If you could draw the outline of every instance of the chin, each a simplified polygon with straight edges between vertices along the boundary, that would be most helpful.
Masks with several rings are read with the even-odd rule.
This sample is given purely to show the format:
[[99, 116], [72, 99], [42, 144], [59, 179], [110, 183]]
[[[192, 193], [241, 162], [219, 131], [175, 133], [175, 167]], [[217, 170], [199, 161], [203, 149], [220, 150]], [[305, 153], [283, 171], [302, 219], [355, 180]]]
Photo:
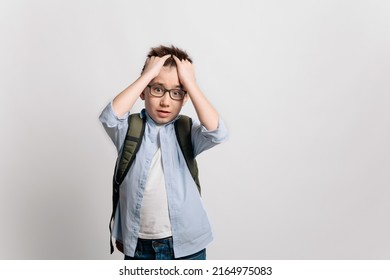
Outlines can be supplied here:
[[172, 120], [167, 119], [163, 119], [158, 117], [152, 117], [153, 121], [157, 124], [162, 125], [167, 123], [171, 121]]

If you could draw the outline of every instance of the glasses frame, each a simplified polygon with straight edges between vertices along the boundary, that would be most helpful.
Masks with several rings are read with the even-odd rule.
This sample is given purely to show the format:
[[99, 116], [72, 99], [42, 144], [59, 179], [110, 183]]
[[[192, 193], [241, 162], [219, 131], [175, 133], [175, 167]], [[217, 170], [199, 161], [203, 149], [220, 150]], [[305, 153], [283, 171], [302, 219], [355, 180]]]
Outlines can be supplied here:
[[[167, 89], [163, 86], [159, 84], [150, 84], [146, 86], [149, 88], [149, 92], [152, 96], [161, 98], [162, 97], [168, 92], [171, 99], [176, 101], [180, 101], [184, 99], [184, 98], [187, 93], [188, 92], [180, 88], [180, 90], [184, 92], [183, 98], [181, 99], [177, 99], [172, 97], [171, 91], [176, 90], [177, 90], [177, 88], [173, 89]], [[152, 87], [156, 85], [158, 85], [162, 87], [164, 91], [162, 95], [160, 96], [153, 94], [151, 90]]]

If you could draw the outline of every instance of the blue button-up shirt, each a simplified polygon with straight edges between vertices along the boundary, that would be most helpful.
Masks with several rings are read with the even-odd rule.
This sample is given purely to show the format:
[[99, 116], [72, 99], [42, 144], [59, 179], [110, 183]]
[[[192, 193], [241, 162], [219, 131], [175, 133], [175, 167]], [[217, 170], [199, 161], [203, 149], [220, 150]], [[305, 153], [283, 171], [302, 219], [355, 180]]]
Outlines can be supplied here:
[[[113, 226], [113, 238], [123, 241], [124, 253], [133, 258], [136, 248], [140, 226], [140, 212], [144, 190], [153, 157], [159, 146], [161, 150], [162, 161], [167, 197], [175, 257], [183, 257], [197, 252], [203, 249], [212, 241], [213, 237], [210, 224], [200, 196], [195, 183], [188, 169], [176, 137], [174, 127], [174, 120], [166, 124], [158, 131], [155, 123], [143, 109], [140, 116], [147, 119], [141, 146], [131, 167], [120, 187], [120, 198]], [[221, 118], [217, 130], [209, 131], [197, 121], [193, 122], [191, 134], [195, 157], [202, 152], [220, 143], [224, 142], [227, 138], [227, 130]], [[114, 143], [119, 155], [127, 132], [128, 124], [127, 119], [130, 112], [121, 117], [117, 116], [113, 110], [111, 101], [104, 109], [99, 118], [108, 134]]]

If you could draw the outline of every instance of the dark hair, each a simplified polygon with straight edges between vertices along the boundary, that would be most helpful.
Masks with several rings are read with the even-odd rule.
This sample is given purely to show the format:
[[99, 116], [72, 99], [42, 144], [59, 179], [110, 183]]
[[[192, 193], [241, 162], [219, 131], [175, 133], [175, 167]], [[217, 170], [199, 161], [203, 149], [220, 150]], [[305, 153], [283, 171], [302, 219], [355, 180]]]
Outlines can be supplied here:
[[[147, 56], [149, 58], [153, 56], [162, 57], [169, 54], [171, 55], [175, 55], [177, 57], [181, 60], [187, 60], [191, 62], [192, 64], [192, 60], [186, 52], [172, 45], [170, 47], [162, 45], [159, 45], [161, 46], [151, 48]], [[172, 56], [170, 57], [165, 61], [164, 66], [172, 66], [176, 67], [176, 63]], [[146, 61], [143, 67], [142, 70], [142, 73], [145, 68], [146, 64]]]

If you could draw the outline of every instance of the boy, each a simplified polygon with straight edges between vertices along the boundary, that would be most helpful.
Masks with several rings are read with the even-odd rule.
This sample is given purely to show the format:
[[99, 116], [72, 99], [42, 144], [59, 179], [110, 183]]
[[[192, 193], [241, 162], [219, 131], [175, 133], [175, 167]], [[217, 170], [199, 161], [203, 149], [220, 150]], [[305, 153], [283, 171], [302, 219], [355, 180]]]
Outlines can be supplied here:
[[217, 112], [208, 101], [196, 83], [192, 61], [186, 52], [175, 47], [160, 46], [151, 49], [139, 78], [115, 97], [106, 107], [100, 115], [100, 120], [116, 147], [119, 155], [127, 132], [129, 112], [139, 96], [145, 103], [145, 108], [141, 112], [141, 118], [146, 118], [145, 130], [141, 144], [132, 165], [120, 187], [120, 199], [115, 215], [113, 233], [118, 249], [125, 254], [125, 259], [206, 259], [205, 247], [213, 240], [211, 228], [196, 185], [187, 166], [176, 137], [173, 123], [178, 119], [181, 108], [190, 98], [195, 109], [200, 122], [194, 121], [191, 130], [191, 138], [195, 157], [202, 152], [226, 140], [227, 130]]

